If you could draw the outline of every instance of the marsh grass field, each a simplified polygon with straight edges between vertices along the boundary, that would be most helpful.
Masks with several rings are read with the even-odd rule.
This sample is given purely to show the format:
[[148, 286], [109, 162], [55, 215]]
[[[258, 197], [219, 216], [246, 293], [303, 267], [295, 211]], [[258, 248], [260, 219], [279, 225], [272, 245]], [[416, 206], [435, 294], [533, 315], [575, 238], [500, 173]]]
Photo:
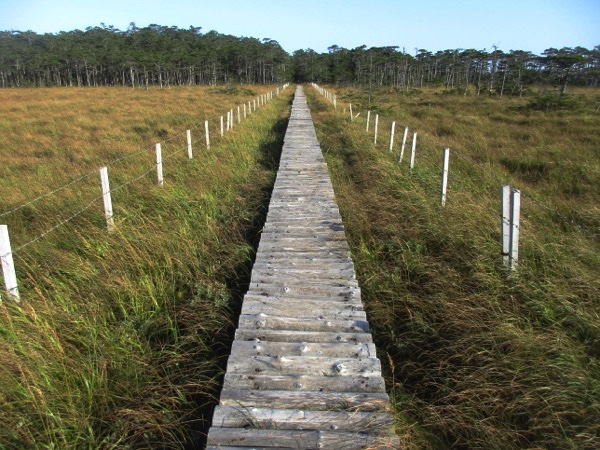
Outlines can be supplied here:
[[[0, 448], [94, 449], [99, 448], [202, 448], [221, 379], [276, 172], [293, 89], [288, 89], [220, 139], [217, 121], [227, 110], [270, 90], [273, 86], [221, 86], [165, 89], [84, 88], [0, 90], [0, 222], [8, 224], [13, 245], [15, 257], [22, 302], [2, 301], [0, 310]], [[562, 100], [547, 92], [521, 98], [462, 95], [427, 89], [404, 92], [389, 88], [366, 90], [330, 86], [338, 96], [338, 111], [307, 86], [310, 105], [344, 220], [368, 316], [394, 407], [397, 431], [409, 449], [597, 449], [600, 445], [600, 124], [598, 90], [577, 89]], [[504, 182], [523, 192], [519, 270], [508, 275], [501, 261], [499, 241], [499, 190]], [[106, 232], [97, 168], [108, 163], [113, 199], [116, 225], [114, 233]], [[419, 133], [415, 169], [397, 159], [404, 125]], [[447, 207], [438, 206], [442, 149], [452, 148]], [[165, 187], [155, 185], [154, 143], [163, 142]], [[366, 110], [380, 115], [378, 145], [365, 129]], [[192, 128], [195, 159], [187, 160], [185, 129]], [[206, 150], [203, 139], [203, 121], [211, 120], [211, 150]], [[388, 152], [390, 121], [397, 120], [395, 150]], [[351, 125], [346, 107], [349, 102], [360, 115]], [[76, 217], [36, 241], [31, 241], [76, 213]], [[39, 196], [44, 197], [13, 212], [9, 212]], [[44, 195], [77, 179], [53, 195]]]
[[[232, 108], [276, 88], [272, 86], [221, 86], [140, 90], [117, 88], [57, 89], [17, 89], [0, 91], [0, 221], [9, 226], [22, 302], [0, 302], [0, 448], [201, 448], [215, 402], [244, 288], [248, 276], [260, 224], [265, 213], [287, 119], [291, 89], [259, 109], [221, 139], [218, 118]], [[116, 230], [107, 234], [97, 168], [108, 163]], [[154, 143], [162, 142], [165, 185], [156, 186]], [[192, 128], [194, 159], [188, 160], [185, 131]], [[204, 120], [210, 120], [211, 148], [207, 151], [204, 139]], [[71, 220], [43, 234], [73, 216]]]
[[[463, 95], [428, 89], [406, 92], [376, 87], [369, 98], [367, 90], [330, 86], [329, 90], [337, 94], [337, 111], [313, 89], [309, 103], [332, 178], [353, 255], [365, 305], [396, 412], [399, 434], [406, 437], [408, 448], [565, 449], [592, 449], [600, 447], [600, 122], [598, 89], [580, 89], [563, 98], [547, 90], [521, 98]], [[506, 183], [522, 191], [520, 260], [518, 270], [508, 275], [502, 263], [500, 243], [500, 186]], [[451, 148], [448, 199], [445, 208], [439, 205], [443, 147]], [[409, 170], [410, 137], [415, 129], [418, 133], [415, 167]], [[402, 165], [398, 161], [403, 125], [411, 129]], [[395, 151], [389, 152], [390, 121], [398, 121]], [[380, 114], [378, 145], [373, 144], [373, 114]], [[351, 125], [347, 104], [359, 115]], [[365, 116], [371, 110], [371, 129], [367, 134]]]

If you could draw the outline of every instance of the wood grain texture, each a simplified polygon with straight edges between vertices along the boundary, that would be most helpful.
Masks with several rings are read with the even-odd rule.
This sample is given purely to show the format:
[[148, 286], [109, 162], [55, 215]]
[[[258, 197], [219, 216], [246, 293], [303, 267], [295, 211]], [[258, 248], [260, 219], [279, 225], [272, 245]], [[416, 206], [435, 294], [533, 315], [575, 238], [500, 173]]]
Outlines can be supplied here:
[[303, 92], [299, 86], [296, 93], [282, 152], [281, 161], [259, 245], [248, 291], [245, 296], [220, 398], [208, 436], [208, 449], [331, 448], [336, 449], [399, 448], [399, 441], [393, 432], [393, 419], [381, 372], [381, 364], [376, 354], [338, 207]]

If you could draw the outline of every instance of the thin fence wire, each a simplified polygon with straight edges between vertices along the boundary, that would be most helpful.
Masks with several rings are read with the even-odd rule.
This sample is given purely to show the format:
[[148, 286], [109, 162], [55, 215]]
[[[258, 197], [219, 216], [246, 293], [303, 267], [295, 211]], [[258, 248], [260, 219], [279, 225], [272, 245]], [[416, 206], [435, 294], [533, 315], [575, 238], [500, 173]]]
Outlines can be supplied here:
[[[584, 225], [566, 216], [554, 208], [548, 206], [529, 195], [521, 193], [523, 199], [527, 200], [532, 204], [554, 215], [564, 221], [564, 222], [573, 226], [579, 231], [595, 239], [600, 239], [600, 230], [595, 232]], [[451, 148], [451, 154], [464, 161], [476, 166], [483, 168], [489, 175], [497, 180], [502, 185], [507, 185], [512, 183], [502, 176], [488, 164], [481, 163], [463, 154], [459, 151]], [[441, 142], [424, 132], [419, 132], [419, 142], [417, 148], [416, 160], [418, 165], [419, 160], [424, 160], [433, 163], [426, 152], [419, 152], [419, 143], [427, 143], [442, 148], [447, 147]], [[452, 170], [449, 173], [450, 179], [457, 183], [461, 183]], [[407, 138], [405, 153], [405, 158], [407, 152], [410, 153], [409, 142]], [[401, 138], [400, 136], [394, 145], [395, 148], [401, 146]], [[397, 122], [396, 125], [398, 131], [404, 126]], [[408, 128], [410, 136], [415, 130]], [[355, 120], [361, 112], [355, 113]], [[417, 176], [423, 181], [423, 177]], [[389, 133], [388, 135], [388, 146], [389, 144]], [[347, 108], [342, 108], [342, 110], [347, 110]], [[464, 189], [464, 184], [460, 184]], [[399, 135], [404, 132], [398, 132]]]
[[34, 243], [38, 241], [53, 231], [71, 221], [89, 209], [96, 202], [102, 199], [102, 194], [94, 199], [85, 206], [66, 219], [61, 221], [50, 228], [44, 232], [28, 242], [21, 245], [15, 248], [12, 252], [14, 254]]
[[[49, 197], [79, 182], [92, 175], [96, 174], [96, 170], [91, 171], [86, 173], [73, 180], [66, 183], [49, 192], [40, 195], [22, 204], [0, 214], [0, 218], [10, 215], [42, 199]], [[133, 153], [114, 159], [102, 165], [108, 167], [109, 167], [126, 160], [154, 150], [154, 146], [150, 146]], [[190, 127], [161, 142], [168, 143], [179, 137], [184, 135], [188, 129], [191, 130], [196, 129], [204, 125], [205, 121], [201, 121]], [[210, 121], [221, 116], [215, 116], [204, 120]], [[208, 133], [211, 134], [215, 133], [219, 134], [219, 130]], [[201, 141], [199, 139], [196, 143]]]
[[[12, 254], [16, 254], [20, 251], [37, 242], [58, 228], [67, 224], [91, 208], [97, 202], [103, 198], [103, 194], [93, 198], [92, 200], [67, 218], [57, 223], [39, 235], [27, 242], [18, 246], [12, 250]], [[48, 193], [39, 196], [13, 209], [1, 214], [0, 217], [6, 216], [42, 199], [57, 193], [83, 180], [88, 177], [97, 173], [97, 171], [93, 170]], [[154, 165], [151, 168], [139, 175], [127, 181], [122, 183], [118, 186], [110, 189], [111, 193], [116, 192], [136, 182], [145, 177], [157, 169]], [[155, 147], [150, 147], [111, 161], [105, 166], [109, 166], [149, 151]], [[164, 157], [163, 160], [168, 159], [176, 155], [184, 152], [188, 150], [187, 144], [183, 147], [174, 151]], [[165, 141], [165, 143], [172, 141], [176, 137], [186, 134], [187, 130]], [[193, 142], [193, 144], [204, 142], [203, 137]], [[201, 121], [196, 127], [204, 125], [204, 121]], [[0, 255], [3, 258], [9, 254]]]
[[0, 213], [0, 217], [8, 216], [9, 215], [46, 197], [48, 197], [57, 193], [77, 183], [94, 174], [96, 171], [91, 171], [87, 173], [47, 193], [41, 195], [35, 198], [30, 200], [23, 204], [1, 214]]

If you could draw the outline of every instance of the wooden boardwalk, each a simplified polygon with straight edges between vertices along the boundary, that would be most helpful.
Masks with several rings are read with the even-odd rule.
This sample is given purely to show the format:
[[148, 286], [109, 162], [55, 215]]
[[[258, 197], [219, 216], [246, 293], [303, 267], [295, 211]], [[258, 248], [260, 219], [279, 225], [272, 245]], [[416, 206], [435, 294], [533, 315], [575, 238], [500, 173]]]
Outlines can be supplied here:
[[326, 448], [337, 449], [398, 448], [398, 440], [394, 437], [388, 399], [365, 314], [343, 226], [331, 184], [302, 88], [297, 87], [273, 194], [253, 269], [250, 288], [245, 297], [220, 399], [208, 437], [208, 449]]

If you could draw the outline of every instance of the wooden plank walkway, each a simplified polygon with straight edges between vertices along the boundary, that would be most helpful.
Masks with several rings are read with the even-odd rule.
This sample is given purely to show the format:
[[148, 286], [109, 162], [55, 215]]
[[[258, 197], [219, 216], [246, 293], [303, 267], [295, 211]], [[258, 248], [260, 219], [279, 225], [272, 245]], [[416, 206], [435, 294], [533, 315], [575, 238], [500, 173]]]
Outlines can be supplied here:
[[245, 297], [220, 399], [208, 437], [208, 449], [332, 448], [337, 449], [398, 448], [398, 439], [394, 436], [389, 403], [364, 310], [338, 207], [303, 91], [299, 85], [296, 92], [281, 158], [280, 167], [252, 273], [250, 288]]

